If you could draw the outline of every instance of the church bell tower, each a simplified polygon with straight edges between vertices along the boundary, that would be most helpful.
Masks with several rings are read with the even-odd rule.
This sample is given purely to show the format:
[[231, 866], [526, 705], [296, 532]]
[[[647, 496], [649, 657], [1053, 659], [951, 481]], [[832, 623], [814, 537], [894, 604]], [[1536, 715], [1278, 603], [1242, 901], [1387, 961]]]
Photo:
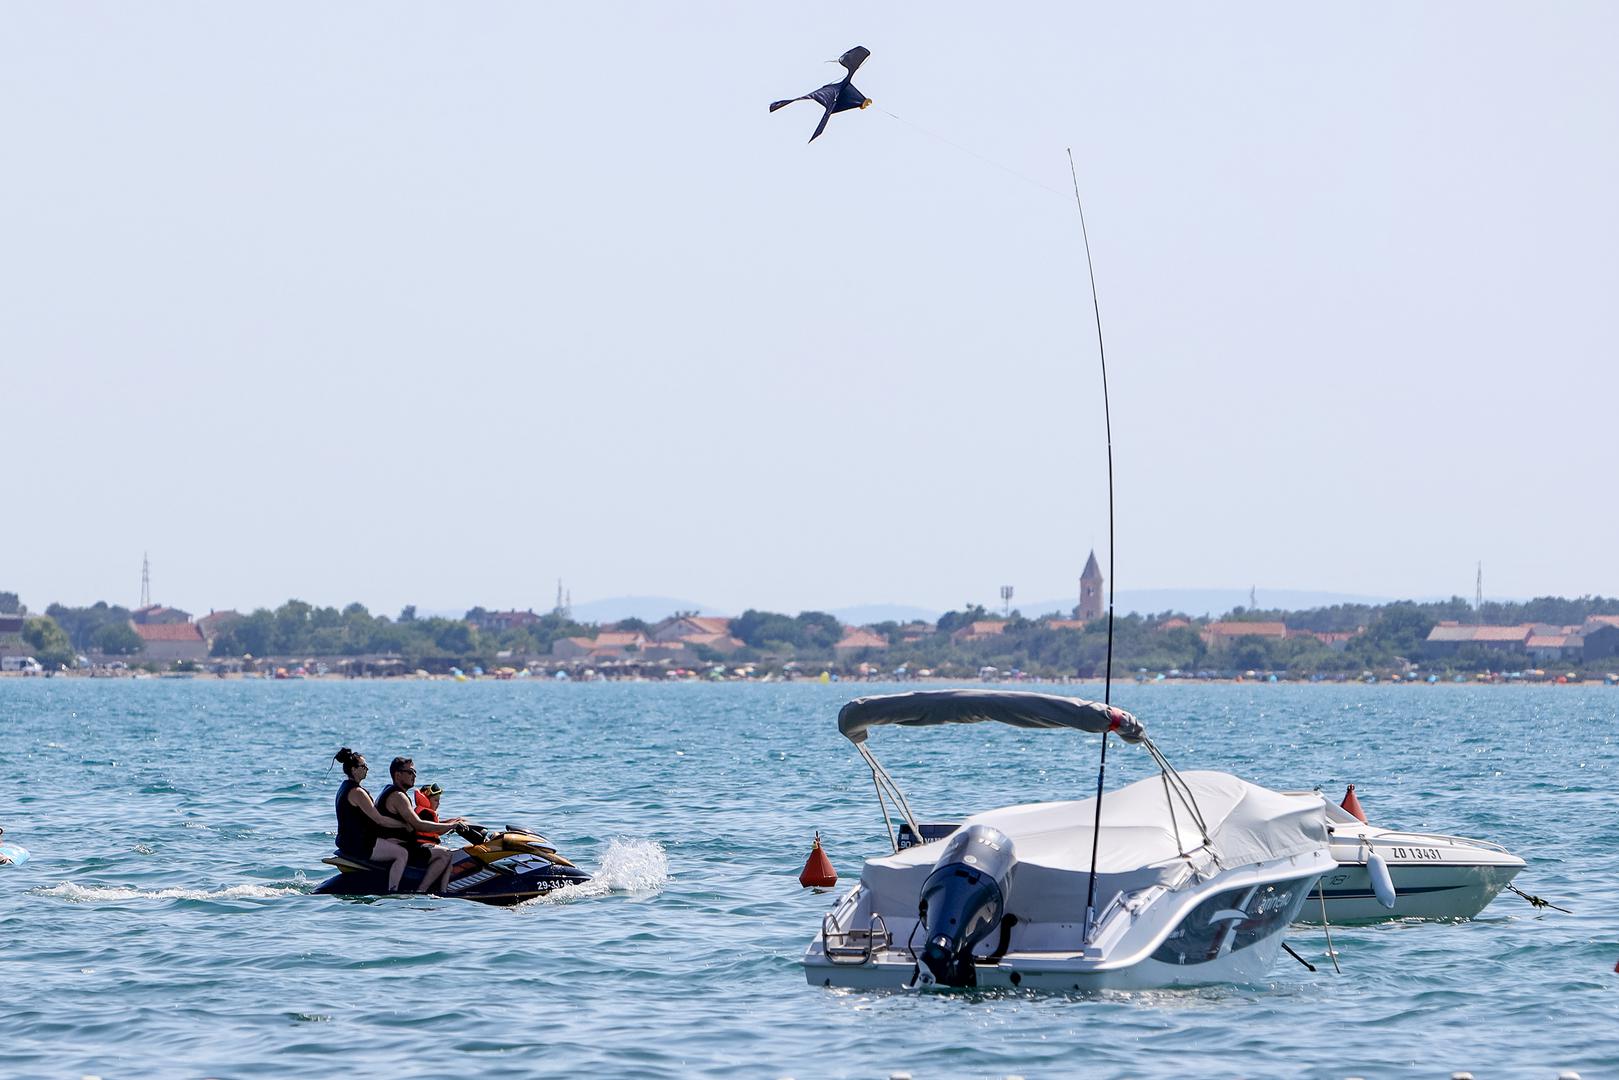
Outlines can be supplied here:
[[1075, 611], [1075, 617], [1082, 620], [1091, 620], [1102, 617], [1103, 611], [1102, 591], [1103, 579], [1094, 551], [1092, 549], [1080, 579], [1079, 603]]

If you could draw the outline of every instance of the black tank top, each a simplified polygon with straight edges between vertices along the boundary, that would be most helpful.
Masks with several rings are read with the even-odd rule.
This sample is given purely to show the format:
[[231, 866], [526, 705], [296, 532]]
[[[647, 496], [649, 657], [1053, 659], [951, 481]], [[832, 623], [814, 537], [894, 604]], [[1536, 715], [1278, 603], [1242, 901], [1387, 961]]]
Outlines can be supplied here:
[[375, 825], [362, 811], [347, 799], [351, 791], [361, 786], [351, 778], [346, 778], [340, 786], [336, 799], [337, 832], [336, 846], [339, 853], [360, 858], [369, 858], [375, 841]]
[[[403, 792], [409, 802], [409, 790], [390, 783], [379, 794], [376, 804], [378, 811], [392, 820], [398, 820], [394, 814], [383, 808], [385, 803], [393, 792]], [[402, 841], [415, 838], [413, 832], [401, 822], [397, 828], [385, 829], [377, 829], [378, 835]]]
[[377, 838], [382, 837], [404, 838], [410, 834], [403, 827], [396, 829], [385, 829], [378, 826], [360, 808], [353, 805], [348, 798], [350, 792], [357, 788], [366, 790], [349, 777], [340, 786], [336, 800], [336, 812], [338, 825], [336, 843], [337, 850], [343, 854], [363, 859], [370, 859]]

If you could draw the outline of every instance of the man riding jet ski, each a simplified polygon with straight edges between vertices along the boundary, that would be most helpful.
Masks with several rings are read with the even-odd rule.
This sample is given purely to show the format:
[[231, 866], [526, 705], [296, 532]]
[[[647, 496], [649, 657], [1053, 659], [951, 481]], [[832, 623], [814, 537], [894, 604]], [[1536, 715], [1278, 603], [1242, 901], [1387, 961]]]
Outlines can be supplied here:
[[[430, 825], [413, 813], [410, 825], [380, 812], [360, 784], [368, 773], [364, 757], [344, 747], [337, 756], [347, 775], [337, 797], [338, 832], [336, 853], [322, 860], [340, 871], [314, 890], [318, 893], [352, 896], [382, 895], [397, 892], [426, 892], [496, 904], [516, 904], [564, 886], [589, 881], [589, 876], [565, 858], [540, 834], [519, 826], [508, 826], [504, 832], [494, 832], [459, 820], [430, 824], [432, 833], [454, 831], [470, 843], [441, 859], [409, 858], [408, 848], [428, 849], [428, 845], [409, 842], [411, 828]], [[402, 858], [394, 859], [394, 849], [403, 847]]]

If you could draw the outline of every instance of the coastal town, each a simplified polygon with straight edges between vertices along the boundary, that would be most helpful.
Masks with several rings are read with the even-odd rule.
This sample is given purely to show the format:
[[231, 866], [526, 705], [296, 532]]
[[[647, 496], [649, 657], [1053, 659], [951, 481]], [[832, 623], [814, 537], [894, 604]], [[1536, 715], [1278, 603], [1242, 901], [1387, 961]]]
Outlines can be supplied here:
[[[1088, 679], [1103, 673], [1109, 649], [1102, 576], [1093, 551], [1084, 565], [1073, 609], [1030, 617], [1008, 607], [999, 614], [973, 603], [934, 619], [849, 625], [824, 612], [777, 613], [750, 609], [735, 617], [676, 610], [655, 621], [631, 618], [602, 623], [576, 622], [562, 593], [551, 610], [470, 608], [462, 617], [420, 616], [409, 606], [396, 616], [375, 615], [357, 602], [339, 610], [291, 600], [274, 610], [190, 612], [150, 601], [131, 610], [105, 603], [76, 608], [54, 603], [33, 615], [15, 593], [0, 592], [0, 674], [29, 675], [305, 678], [309, 677], [746, 679]], [[1173, 612], [1121, 615], [1111, 641], [1114, 676], [1139, 679], [1259, 679], [1273, 681], [1619, 682], [1619, 601], [1547, 598], [1522, 603], [1446, 602], [1345, 605], [1291, 612], [1238, 608], [1215, 617]]]

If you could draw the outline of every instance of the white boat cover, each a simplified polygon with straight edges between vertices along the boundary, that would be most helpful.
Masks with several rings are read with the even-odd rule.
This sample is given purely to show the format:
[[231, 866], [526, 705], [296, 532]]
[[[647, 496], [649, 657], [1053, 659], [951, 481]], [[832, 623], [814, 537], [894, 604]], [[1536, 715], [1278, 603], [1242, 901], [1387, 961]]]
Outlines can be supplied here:
[[[1155, 775], [1103, 796], [1101, 836], [1097, 849], [1097, 904], [1104, 907], [1115, 894], [1160, 885], [1175, 889], [1192, 877], [1327, 848], [1328, 844], [1324, 807], [1319, 797], [1284, 795], [1219, 771], [1181, 772], [1208, 826], [1210, 843], [1205, 848], [1198, 826], [1177, 798], [1172, 817], [1163, 779]], [[1006, 908], [1026, 921], [1055, 922], [1082, 920], [1092, 849], [1095, 799], [1025, 804], [986, 811], [969, 817], [962, 825], [986, 824], [1012, 838], [1016, 859]], [[921, 888], [945, 845], [939, 841], [866, 862], [861, 879], [877, 912], [914, 914]]]
[[838, 718], [840, 733], [857, 745], [866, 741], [869, 728], [884, 725], [925, 726], [968, 723], [997, 722], [1017, 727], [1043, 729], [1063, 728], [1093, 733], [1116, 732], [1128, 742], [1140, 742], [1146, 737], [1144, 727], [1137, 717], [1113, 706], [1063, 696], [1023, 691], [952, 689], [907, 692], [858, 698], [843, 705]]

